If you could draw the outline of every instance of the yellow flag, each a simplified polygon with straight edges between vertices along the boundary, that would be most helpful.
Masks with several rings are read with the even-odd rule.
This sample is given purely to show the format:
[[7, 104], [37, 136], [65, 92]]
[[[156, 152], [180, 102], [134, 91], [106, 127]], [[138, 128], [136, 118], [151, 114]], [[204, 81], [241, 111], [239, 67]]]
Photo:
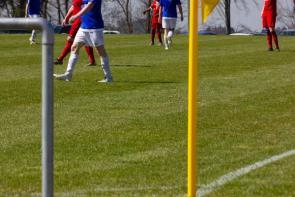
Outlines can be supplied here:
[[202, 22], [205, 23], [207, 21], [208, 17], [214, 9], [215, 7], [219, 2], [219, 0], [202, 0]]

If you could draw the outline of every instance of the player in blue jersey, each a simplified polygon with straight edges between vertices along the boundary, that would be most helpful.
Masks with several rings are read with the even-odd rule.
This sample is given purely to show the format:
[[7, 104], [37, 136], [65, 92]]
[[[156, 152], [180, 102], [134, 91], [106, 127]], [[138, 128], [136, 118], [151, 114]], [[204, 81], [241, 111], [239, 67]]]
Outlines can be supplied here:
[[181, 17], [181, 21], [183, 21], [183, 15], [182, 6], [180, 0], [160, 0], [160, 13], [159, 22], [161, 22], [164, 29], [164, 46], [167, 51], [172, 42], [172, 39], [176, 25], [177, 19], [177, 6]]
[[[35, 18], [40, 17], [40, 0], [27, 0], [26, 8], [25, 17]], [[32, 33], [30, 39], [29, 38], [30, 44], [35, 44], [36, 32], [35, 30], [32, 30]]]
[[103, 32], [104, 24], [101, 12], [101, 6], [102, 0], [83, 0], [83, 3], [81, 11], [71, 17], [69, 20], [71, 22], [75, 21], [77, 18], [81, 17], [81, 25], [77, 33], [73, 44], [71, 48], [71, 54], [68, 62], [67, 71], [63, 74], [54, 74], [54, 77], [59, 80], [70, 81], [72, 77], [75, 65], [78, 59], [79, 53], [80, 48], [85, 45], [95, 47], [100, 57], [101, 63], [102, 68], [104, 73], [104, 79], [98, 82], [108, 83], [113, 81], [109, 63], [109, 59], [106, 51], [104, 47], [104, 41]]

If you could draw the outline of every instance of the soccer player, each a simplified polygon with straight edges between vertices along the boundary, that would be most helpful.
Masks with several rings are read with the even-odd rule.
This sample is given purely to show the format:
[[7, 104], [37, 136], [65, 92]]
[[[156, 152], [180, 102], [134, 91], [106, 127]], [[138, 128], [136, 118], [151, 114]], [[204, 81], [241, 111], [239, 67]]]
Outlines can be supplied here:
[[[67, 40], [66, 45], [65, 45], [63, 50], [59, 57], [58, 57], [56, 61], [54, 61], [54, 64], [63, 64], [63, 60], [71, 50], [71, 47], [73, 43], [74, 39], [81, 24], [81, 18], [77, 18], [71, 25], [71, 26]], [[72, 5], [67, 13], [65, 18], [62, 23], [63, 26], [68, 23], [69, 18], [74, 15], [78, 13], [81, 9], [82, 4], [82, 0], [73, 0]], [[89, 46], [85, 46], [85, 49], [88, 55], [89, 61], [90, 63], [86, 65], [90, 66], [94, 66], [96, 65], [95, 60], [93, 53], [93, 48]]]
[[[40, 17], [40, 0], [27, 0], [27, 2], [25, 12], [25, 17], [35, 18]], [[36, 30], [32, 30], [31, 37], [29, 39], [31, 45], [36, 43], [35, 38], [36, 40]]]
[[158, 40], [159, 41], [158, 45], [161, 46], [162, 46], [161, 28], [161, 23], [159, 23], [159, 13], [160, 5], [159, 0], [154, 0], [149, 8], [144, 11], [143, 14], [146, 14], [146, 12], [151, 11], [152, 11], [151, 29], [151, 41], [150, 45], [153, 46], [154, 44], [154, 40], [156, 32], [157, 32]]
[[160, 18], [159, 16], [159, 21], [160, 23], [162, 19], [162, 26], [164, 29], [164, 41], [165, 49], [168, 50], [170, 45], [172, 44], [172, 39], [174, 32], [177, 20], [177, 6], [181, 17], [181, 21], [183, 21], [183, 15], [182, 6], [180, 0], [160, 0], [160, 8], [159, 12]]
[[275, 29], [276, 20], [277, 12], [277, 1], [275, 0], [264, 0], [264, 6], [262, 12], [262, 24], [264, 29], [266, 30], [267, 36], [268, 51], [273, 51], [273, 46], [272, 41], [274, 41], [276, 49], [276, 50], [280, 51], [278, 39]]
[[81, 17], [81, 25], [77, 33], [71, 48], [71, 55], [70, 55], [66, 72], [63, 74], [54, 74], [54, 77], [59, 80], [70, 81], [72, 77], [75, 65], [77, 63], [79, 51], [81, 47], [85, 46], [91, 46], [95, 47], [99, 55], [101, 60], [101, 64], [104, 74], [104, 79], [98, 82], [108, 83], [113, 81], [109, 63], [109, 59], [106, 51], [104, 47], [104, 41], [103, 32], [104, 24], [101, 12], [101, 8], [102, 0], [83, 0], [82, 9], [76, 14], [70, 17], [69, 22], [74, 22], [77, 18]]

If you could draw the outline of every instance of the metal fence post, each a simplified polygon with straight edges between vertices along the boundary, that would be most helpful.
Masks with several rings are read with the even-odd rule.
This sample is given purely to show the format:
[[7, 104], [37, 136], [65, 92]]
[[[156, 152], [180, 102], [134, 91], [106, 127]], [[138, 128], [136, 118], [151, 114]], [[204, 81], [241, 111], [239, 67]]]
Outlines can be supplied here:
[[42, 128], [41, 132], [42, 138], [42, 197], [53, 197], [53, 182], [54, 178], [53, 171], [53, 144], [53, 97], [53, 55], [54, 33], [52, 28], [50, 24], [45, 19], [41, 18], [0, 18], [0, 29], [5, 30], [28, 30], [37, 29], [42, 31], [42, 121]]

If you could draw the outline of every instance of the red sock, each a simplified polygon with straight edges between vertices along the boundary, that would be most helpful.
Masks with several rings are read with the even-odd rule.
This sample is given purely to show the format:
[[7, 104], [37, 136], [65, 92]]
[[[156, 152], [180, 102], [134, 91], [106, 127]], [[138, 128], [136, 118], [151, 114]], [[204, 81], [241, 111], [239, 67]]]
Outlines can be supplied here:
[[88, 55], [89, 60], [90, 64], [94, 64], [95, 62], [95, 60], [93, 52], [93, 48], [89, 46], [85, 46], [85, 49]]
[[275, 31], [272, 31], [274, 32], [270, 32], [272, 33], [272, 37], [276, 46], [276, 49], [280, 49], [279, 48], [278, 38], [277, 35]]
[[155, 33], [156, 33], [156, 29], [152, 29], [151, 36], [151, 42], [154, 43]]
[[161, 32], [161, 26], [159, 25], [157, 29], [158, 39], [160, 43], [162, 43]]
[[272, 34], [269, 32], [267, 32], [267, 38], [268, 48], [271, 49], [273, 48], [272, 43]]
[[68, 40], [66, 43], [64, 48], [61, 54], [58, 58], [59, 61], [63, 61], [63, 60], [71, 50], [71, 47], [73, 43], [73, 41]]

